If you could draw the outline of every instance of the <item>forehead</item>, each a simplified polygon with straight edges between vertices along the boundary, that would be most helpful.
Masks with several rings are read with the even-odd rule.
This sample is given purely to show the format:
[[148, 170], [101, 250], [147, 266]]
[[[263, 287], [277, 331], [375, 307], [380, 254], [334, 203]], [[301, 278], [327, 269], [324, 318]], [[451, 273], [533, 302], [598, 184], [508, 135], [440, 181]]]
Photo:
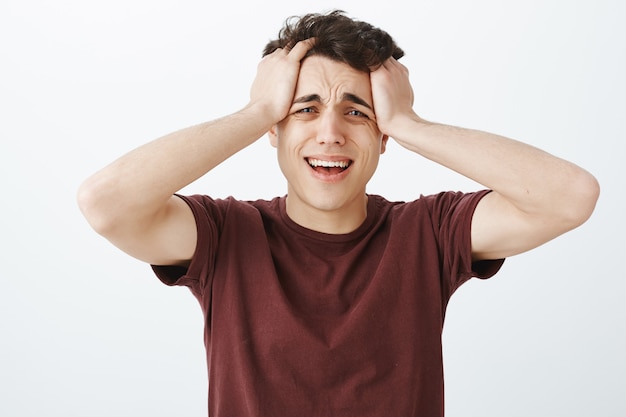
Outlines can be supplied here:
[[318, 94], [323, 98], [328, 99], [335, 96], [339, 97], [345, 93], [350, 93], [355, 94], [367, 100], [371, 100], [371, 90], [369, 74], [355, 69], [344, 63], [339, 62], [318, 55], [314, 55], [306, 58], [301, 65], [300, 72], [296, 89], [296, 96], [307, 94]]

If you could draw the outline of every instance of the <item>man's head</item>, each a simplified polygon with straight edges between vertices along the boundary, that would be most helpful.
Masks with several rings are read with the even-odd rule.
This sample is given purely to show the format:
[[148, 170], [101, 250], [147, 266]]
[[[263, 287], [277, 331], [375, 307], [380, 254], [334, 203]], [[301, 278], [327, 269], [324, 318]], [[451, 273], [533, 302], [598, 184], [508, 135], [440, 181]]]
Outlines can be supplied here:
[[336, 10], [326, 14], [307, 14], [303, 16], [288, 18], [279, 33], [278, 38], [269, 42], [264, 49], [263, 56], [270, 54], [279, 48], [291, 49], [297, 42], [311, 38], [316, 38], [315, 44], [306, 56], [320, 55], [339, 62], [345, 63], [360, 71], [369, 72], [377, 68], [390, 57], [397, 59], [401, 58], [404, 54], [403, 50], [398, 47], [388, 33], [377, 28], [368, 23], [349, 18], [341, 11]]
[[287, 52], [300, 42], [314, 38], [311, 48], [301, 61], [292, 103], [285, 118], [273, 126], [268, 132], [271, 144], [276, 147], [280, 167], [288, 182], [287, 214], [297, 223], [311, 229], [331, 233], [346, 233], [355, 229], [366, 217], [367, 197], [365, 192], [366, 186], [376, 169], [380, 155], [384, 152], [388, 137], [381, 132], [377, 124], [372, 91], [370, 73], [379, 68], [391, 57], [399, 58], [404, 55], [387, 33], [368, 24], [348, 18], [340, 10], [325, 14], [310, 14], [287, 20], [277, 39], [268, 43], [263, 55], [270, 55], [280, 48]]

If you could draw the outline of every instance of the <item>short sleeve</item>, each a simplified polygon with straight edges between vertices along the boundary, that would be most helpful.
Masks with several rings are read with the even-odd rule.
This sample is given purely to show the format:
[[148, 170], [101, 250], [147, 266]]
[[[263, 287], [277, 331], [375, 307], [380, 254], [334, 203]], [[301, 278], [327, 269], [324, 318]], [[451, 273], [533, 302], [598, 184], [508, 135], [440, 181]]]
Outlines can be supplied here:
[[218, 239], [218, 224], [217, 219], [221, 218], [217, 204], [210, 197], [196, 195], [190, 196], [176, 195], [188, 204], [194, 216], [197, 230], [197, 240], [195, 252], [188, 267], [155, 265], [150, 265], [157, 277], [165, 284], [169, 286], [188, 286], [196, 296], [202, 296], [209, 283], [212, 272], [212, 267]]
[[449, 192], [433, 195], [429, 205], [433, 222], [436, 226], [437, 237], [442, 264], [442, 272], [445, 286], [449, 288], [449, 296], [461, 285], [472, 277], [484, 279], [489, 278], [496, 274], [503, 264], [504, 259], [486, 260], [472, 263], [471, 246], [471, 227], [473, 214], [479, 202], [491, 190], [483, 190], [471, 193]]

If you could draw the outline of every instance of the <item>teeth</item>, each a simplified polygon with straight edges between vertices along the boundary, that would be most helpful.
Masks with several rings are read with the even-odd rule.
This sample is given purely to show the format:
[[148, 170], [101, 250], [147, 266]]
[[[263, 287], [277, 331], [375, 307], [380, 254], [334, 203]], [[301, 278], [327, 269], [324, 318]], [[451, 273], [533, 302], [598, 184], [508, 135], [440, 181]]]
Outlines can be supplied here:
[[309, 158], [308, 163], [313, 167], [325, 167], [329, 168], [333, 167], [340, 168], [346, 168], [349, 166], [349, 162], [345, 161], [328, 161]]

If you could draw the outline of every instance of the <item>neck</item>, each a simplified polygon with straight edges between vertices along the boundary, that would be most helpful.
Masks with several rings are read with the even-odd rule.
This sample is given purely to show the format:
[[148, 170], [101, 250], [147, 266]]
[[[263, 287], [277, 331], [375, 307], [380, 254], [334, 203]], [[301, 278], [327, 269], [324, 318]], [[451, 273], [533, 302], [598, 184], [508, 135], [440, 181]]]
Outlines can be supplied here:
[[343, 207], [339, 208], [326, 208], [300, 204], [288, 195], [286, 199], [286, 212], [290, 219], [301, 226], [315, 231], [330, 234], [347, 234], [357, 229], [365, 220], [367, 216], [367, 210], [368, 200], [367, 195], [363, 194], [363, 196]]

